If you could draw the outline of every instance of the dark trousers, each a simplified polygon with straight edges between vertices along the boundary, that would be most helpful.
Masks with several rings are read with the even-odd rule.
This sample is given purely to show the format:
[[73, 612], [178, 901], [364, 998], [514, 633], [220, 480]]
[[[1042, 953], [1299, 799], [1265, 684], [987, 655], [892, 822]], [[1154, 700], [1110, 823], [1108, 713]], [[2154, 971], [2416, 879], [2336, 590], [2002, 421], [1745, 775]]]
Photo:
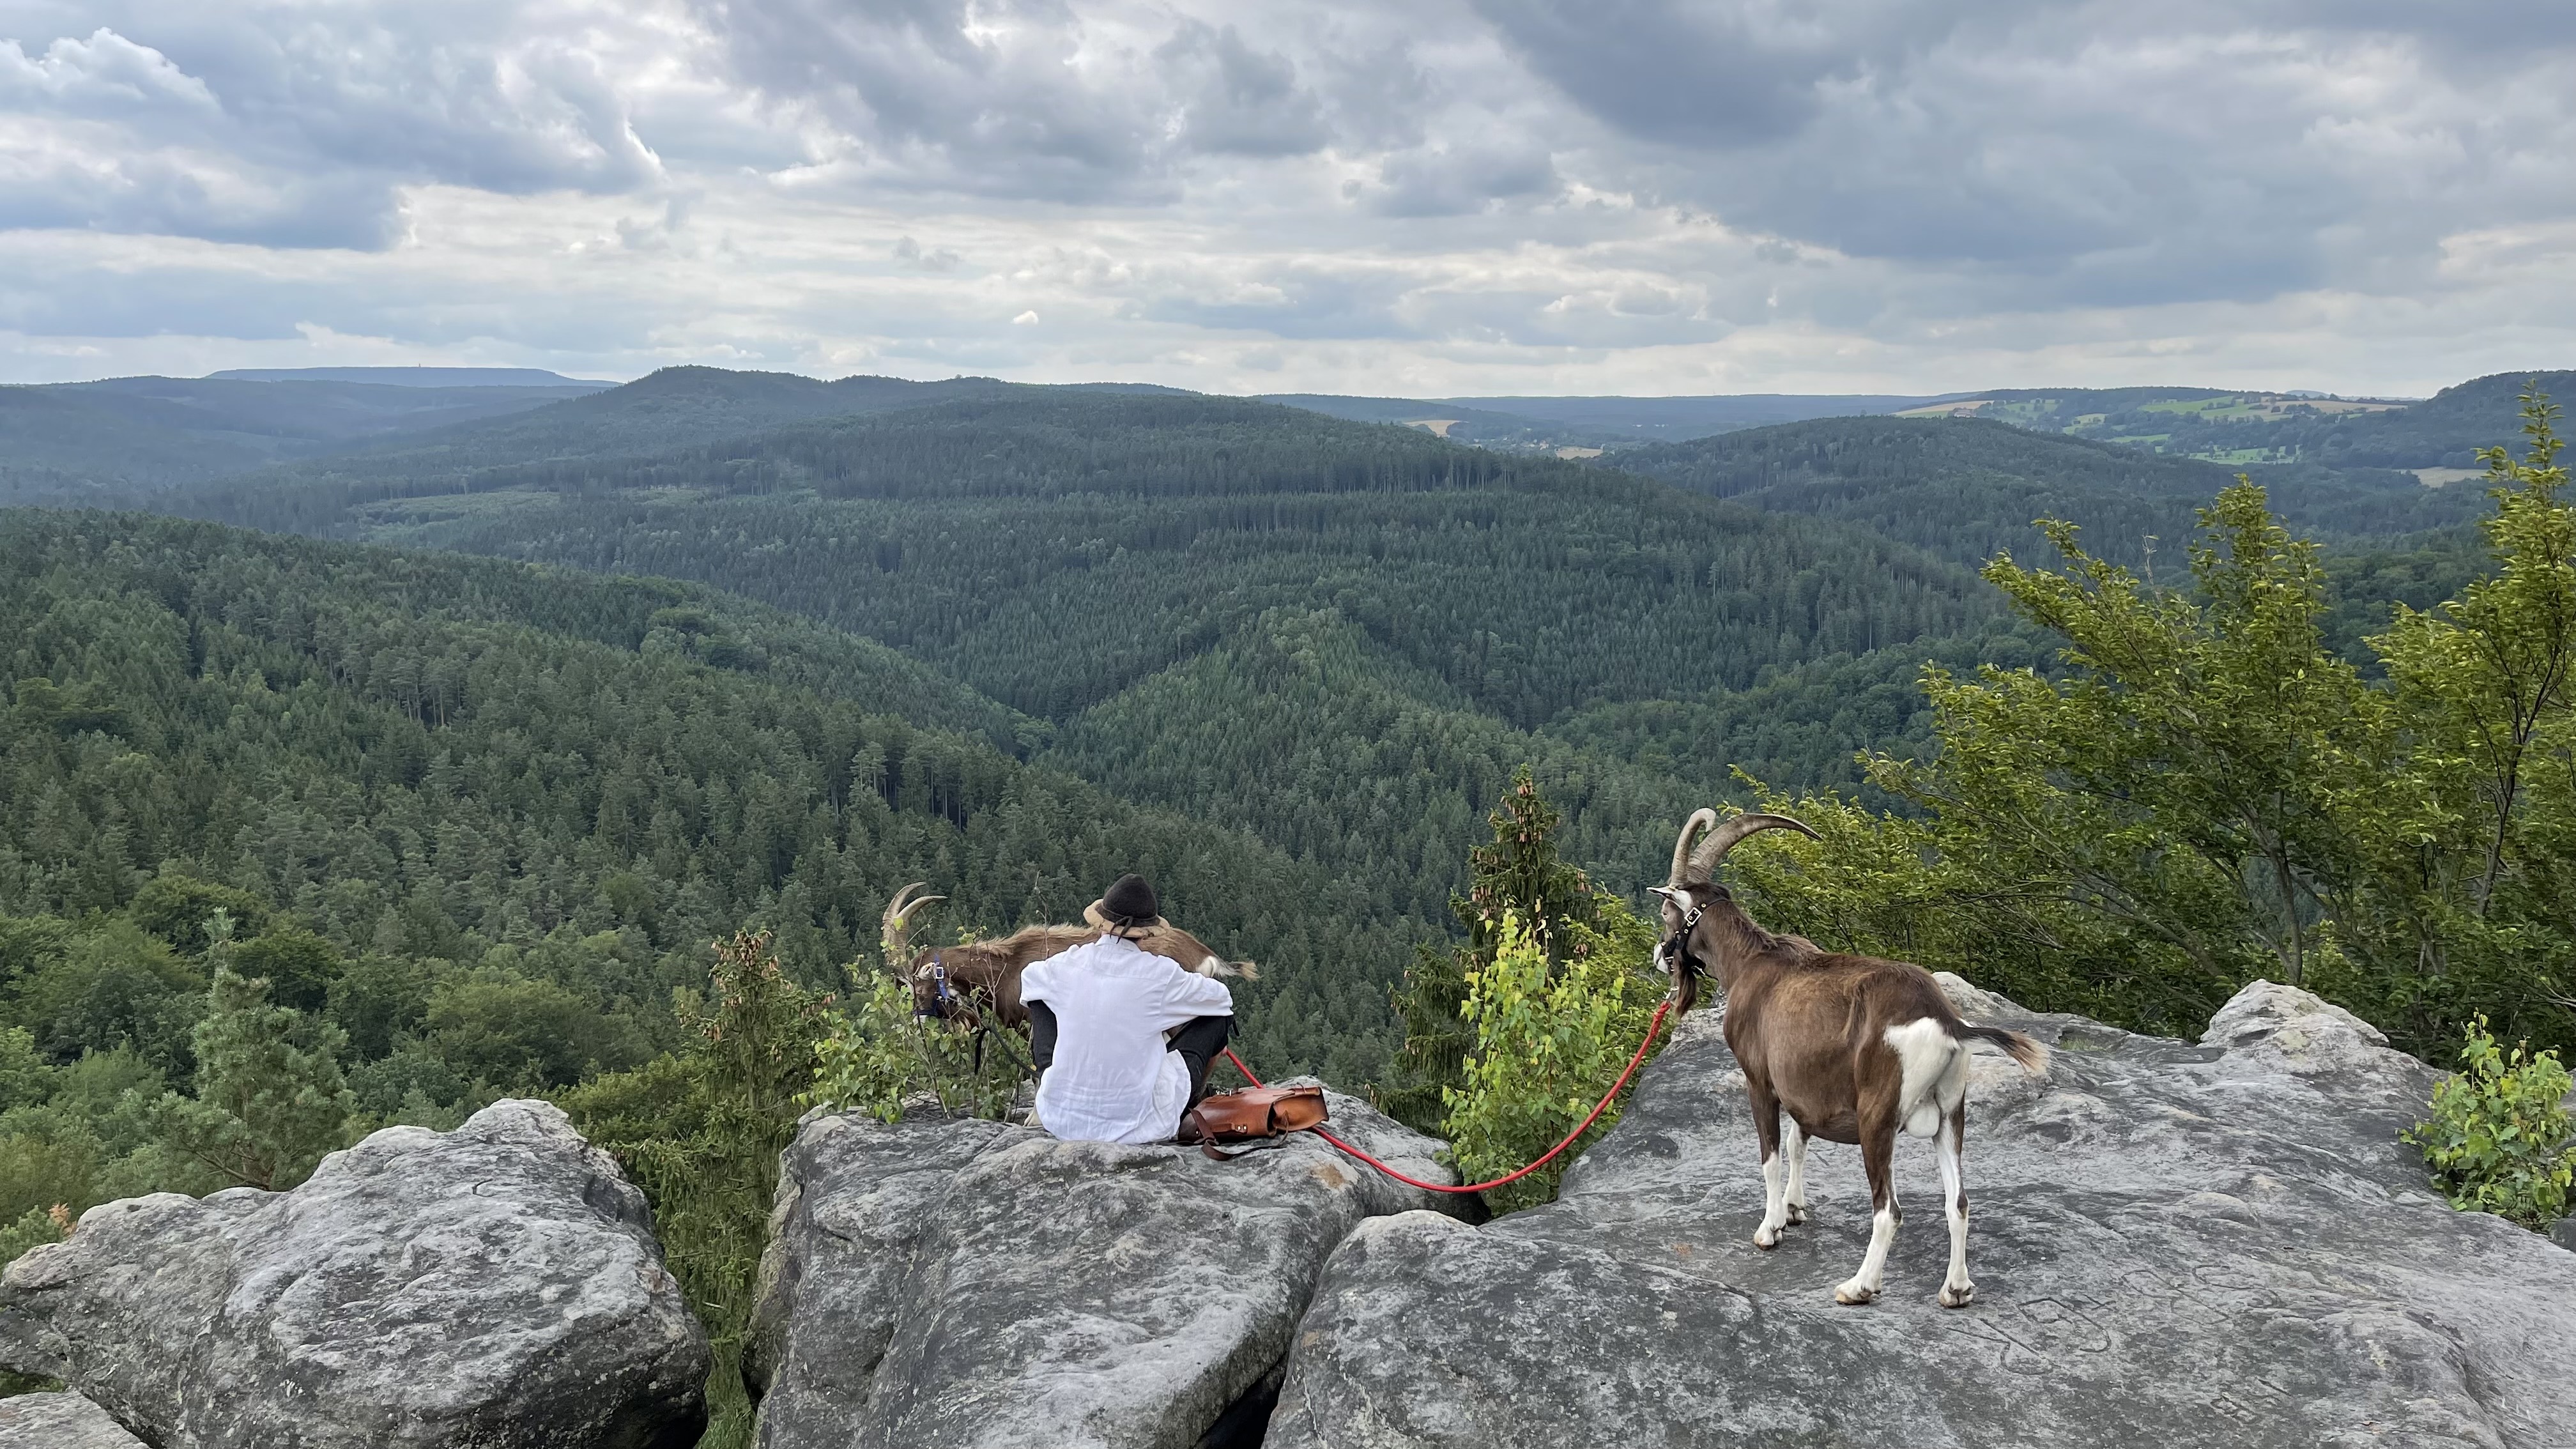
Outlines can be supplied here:
[[[1232, 1015], [1198, 1017], [1166, 1034], [1169, 1048], [1181, 1054], [1190, 1071], [1190, 1105], [1194, 1106], [1207, 1095], [1207, 1080], [1212, 1062], [1229, 1041], [1234, 1021]], [[1027, 1003], [1030, 1016], [1032, 1062], [1039, 1076], [1051, 1065], [1058, 1037], [1058, 1021], [1050, 1006], [1042, 1001]]]

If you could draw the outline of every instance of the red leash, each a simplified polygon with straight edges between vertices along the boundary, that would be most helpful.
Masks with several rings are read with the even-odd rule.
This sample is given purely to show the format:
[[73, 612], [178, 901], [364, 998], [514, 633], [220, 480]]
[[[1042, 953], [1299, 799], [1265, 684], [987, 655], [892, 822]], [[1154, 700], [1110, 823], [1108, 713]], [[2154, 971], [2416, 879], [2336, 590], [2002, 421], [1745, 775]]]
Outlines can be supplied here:
[[[1560, 1154], [1594, 1124], [1629, 1081], [1653, 1043], [1672, 1003], [1669, 997], [1657, 1007], [1643, 1041], [1611, 1089], [1585, 1120], [1545, 1155], [1514, 1172], [1491, 1181], [1465, 1186], [1446, 1186], [1422, 1181], [1400, 1172], [1321, 1128], [1312, 1129], [1314, 1134], [1341, 1151], [1406, 1184], [1423, 1190], [1453, 1194], [1469, 1194], [1507, 1185], [1541, 1168]], [[1253, 1086], [1264, 1085], [1229, 1047], [1223, 1048], [1227, 1057]]]

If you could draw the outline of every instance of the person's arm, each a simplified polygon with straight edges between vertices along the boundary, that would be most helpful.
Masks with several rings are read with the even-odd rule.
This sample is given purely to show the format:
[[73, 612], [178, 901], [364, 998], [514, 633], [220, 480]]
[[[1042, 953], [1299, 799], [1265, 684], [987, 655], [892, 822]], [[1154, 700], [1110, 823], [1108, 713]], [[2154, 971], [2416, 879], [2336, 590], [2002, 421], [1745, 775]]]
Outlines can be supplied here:
[[1162, 1018], [1155, 1023], [1157, 1030], [1169, 1031], [1201, 1017], [1233, 1015], [1233, 1005], [1230, 990], [1222, 981], [1187, 971], [1176, 964], [1171, 964], [1165, 977], [1161, 998]]
[[1058, 1022], [1053, 1009], [1041, 1000], [1026, 1003], [1030, 1018], [1031, 1033], [1030, 1046], [1032, 1063], [1036, 1073], [1041, 1077], [1051, 1064], [1058, 1037]]

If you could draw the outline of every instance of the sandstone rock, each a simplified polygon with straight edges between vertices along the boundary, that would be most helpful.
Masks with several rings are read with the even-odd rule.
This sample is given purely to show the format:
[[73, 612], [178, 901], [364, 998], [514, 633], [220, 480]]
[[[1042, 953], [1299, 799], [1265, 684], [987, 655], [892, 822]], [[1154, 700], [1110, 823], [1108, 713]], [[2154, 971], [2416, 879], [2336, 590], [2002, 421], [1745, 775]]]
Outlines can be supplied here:
[[2059, 1047], [2050, 1075], [2036, 1082], [1981, 1051], [1972, 1081], [1965, 1155], [1976, 1303], [1956, 1311], [1934, 1305], [1948, 1249], [1929, 1142], [1900, 1142], [1896, 1178], [1908, 1215], [1876, 1305], [1837, 1308], [1829, 1291], [1861, 1261], [1870, 1211], [1855, 1147], [1819, 1143], [1809, 1154], [1811, 1218], [1766, 1254], [1749, 1243], [1763, 1196], [1742, 1081], [1710, 1010], [1688, 1018], [1618, 1126], [1570, 1172], [1560, 1202], [1475, 1227], [1417, 1212], [1365, 1222], [1334, 1254], [1298, 1335], [1267, 1442], [1276, 1449], [1582, 1445], [2137, 1446], [2141, 1449], [2413, 1445], [2564, 1449], [2576, 1409], [2576, 1258], [2499, 1218], [2451, 1211], [2396, 1133], [2422, 1115], [2434, 1075], [2356, 1019], [2304, 993], [2263, 984], [2227, 1004], [2200, 1045], [2133, 1035], [2073, 1017], [2034, 1017], [1990, 997], [1977, 1015], [2022, 1027]]
[[[787, 1151], [746, 1369], [761, 1395], [758, 1443], [766, 1449], [935, 1449], [939, 1446], [1189, 1446], [1257, 1434], [1295, 1323], [1331, 1248], [1368, 1216], [1441, 1205], [1439, 1197], [1395, 1184], [1307, 1136], [1221, 1164], [1191, 1149], [1060, 1142], [1031, 1127], [914, 1117], [890, 1127], [861, 1116], [811, 1119]], [[1438, 1145], [1335, 1093], [1328, 1100], [1335, 1133], [1427, 1181], [1456, 1181], [1431, 1160]]]
[[144, 1449], [143, 1445], [97, 1405], [75, 1393], [55, 1392], [0, 1398], [0, 1449]]
[[392, 1127], [325, 1161], [307, 1183], [286, 1194], [237, 1189], [199, 1199], [163, 1194], [106, 1204], [85, 1213], [72, 1239], [21, 1256], [0, 1280], [0, 1364], [65, 1380], [162, 1449], [347, 1449], [426, 1446], [484, 1449], [672, 1449], [693, 1443], [704, 1421], [705, 1338], [662, 1263], [641, 1195], [546, 1102], [504, 1101], [481, 1111], [452, 1134]]

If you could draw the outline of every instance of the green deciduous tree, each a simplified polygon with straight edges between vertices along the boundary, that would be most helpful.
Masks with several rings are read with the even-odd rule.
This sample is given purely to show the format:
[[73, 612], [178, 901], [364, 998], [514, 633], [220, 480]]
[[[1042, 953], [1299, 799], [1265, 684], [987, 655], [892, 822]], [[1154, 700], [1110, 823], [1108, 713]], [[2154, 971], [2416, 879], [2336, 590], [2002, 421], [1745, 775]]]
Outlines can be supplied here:
[[[1555, 935], [1566, 956], [1552, 963], [1541, 937], [1509, 908], [1495, 924], [1491, 956], [1469, 971], [1462, 1015], [1473, 1035], [1460, 1084], [1444, 1090], [1444, 1123], [1459, 1168], [1470, 1181], [1490, 1180], [1534, 1162], [1582, 1123], [1611, 1088], [1642, 1040], [1664, 985], [1646, 973], [1657, 934], [1654, 925], [1609, 899], [1591, 903], [1598, 927], [1562, 919]], [[1581, 1151], [1616, 1122], [1620, 1107], [1614, 1102], [1571, 1148], [1534, 1173], [1486, 1194], [1489, 1204], [1505, 1211], [1553, 1200], [1559, 1180]]]

